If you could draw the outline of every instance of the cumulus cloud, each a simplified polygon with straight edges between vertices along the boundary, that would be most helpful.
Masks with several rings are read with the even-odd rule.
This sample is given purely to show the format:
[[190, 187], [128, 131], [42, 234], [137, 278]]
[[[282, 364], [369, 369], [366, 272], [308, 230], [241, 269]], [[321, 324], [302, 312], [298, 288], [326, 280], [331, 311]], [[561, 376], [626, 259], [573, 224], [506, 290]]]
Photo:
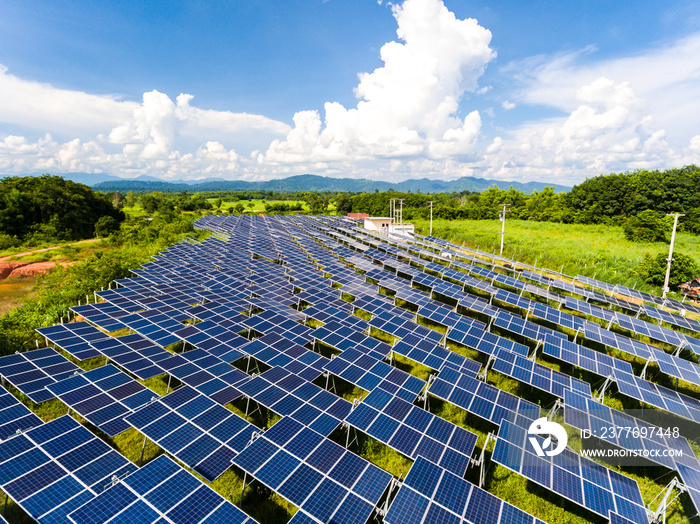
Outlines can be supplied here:
[[503, 109], [508, 111], [514, 109], [516, 106], [516, 104], [507, 100], [501, 104]]
[[259, 162], [288, 163], [311, 161], [338, 162], [351, 158], [355, 160], [423, 157], [438, 158], [472, 153], [482, 124], [479, 113], [473, 110], [462, 120], [457, 114], [459, 102], [466, 93], [477, 91], [479, 78], [488, 64], [496, 55], [490, 47], [491, 33], [473, 19], [459, 20], [446, 8], [441, 0], [406, 0], [403, 4], [392, 6], [393, 14], [398, 24], [397, 35], [402, 42], [392, 41], [381, 47], [380, 56], [384, 65], [369, 73], [361, 73], [355, 94], [359, 101], [357, 107], [348, 109], [336, 102], [325, 103], [325, 120], [315, 111], [301, 111], [294, 116], [295, 127], [284, 140], [273, 141], [265, 154], [259, 157]]

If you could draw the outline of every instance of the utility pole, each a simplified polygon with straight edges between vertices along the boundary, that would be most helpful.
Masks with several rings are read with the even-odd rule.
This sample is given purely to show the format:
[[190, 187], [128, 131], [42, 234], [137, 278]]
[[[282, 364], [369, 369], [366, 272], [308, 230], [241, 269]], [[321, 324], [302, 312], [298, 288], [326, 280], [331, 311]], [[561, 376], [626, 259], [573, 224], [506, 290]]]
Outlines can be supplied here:
[[499, 217], [502, 222], [501, 242], [500, 245], [500, 255], [502, 256], [504, 244], [505, 226], [505, 220], [506, 216], [507, 208], [510, 204], [504, 203], [499, 205], [503, 207], [499, 213]]
[[673, 251], [678, 218], [686, 215], [679, 213], [672, 214], [667, 214], [666, 216], [674, 216], [674, 221], [670, 245], [669, 255], [667, 261], [667, 266], [664, 284], [662, 297], [665, 299], [669, 290], [669, 282], [670, 276], [671, 266], [673, 259]]
[[433, 226], [433, 201], [431, 201], [429, 202], [430, 206], [430, 231], [429, 235], [432, 236]]
[[404, 200], [403, 199], [399, 199], [400, 205], [400, 224], [404, 223], [403, 222], [403, 216], [402, 212], [403, 208], [403, 204]]

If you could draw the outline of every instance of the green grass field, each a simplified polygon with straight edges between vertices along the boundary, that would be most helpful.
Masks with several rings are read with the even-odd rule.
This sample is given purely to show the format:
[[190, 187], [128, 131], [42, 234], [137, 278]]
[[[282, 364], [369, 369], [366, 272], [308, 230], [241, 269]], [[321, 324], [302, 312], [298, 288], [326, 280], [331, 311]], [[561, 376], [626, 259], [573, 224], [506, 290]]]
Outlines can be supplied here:
[[[658, 294], [662, 291], [643, 282], [635, 268], [647, 254], [654, 256], [660, 253], [668, 254], [669, 245], [663, 242], [645, 243], [635, 243], [625, 239], [622, 228], [602, 225], [561, 224], [548, 222], [536, 222], [506, 219], [503, 255], [518, 261], [558, 271], [563, 268], [563, 272], [570, 275], [582, 274], [612, 283], [633, 286]], [[433, 235], [468, 247], [498, 254], [500, 246], [502, 222], [496, 220], [433, 220]], [[700, 237], [679, 232], [676, 236], [675, 250], [691, 256], [700, 264]], [[417, 233], [428, 234], [429, 220], [415, 220]]]

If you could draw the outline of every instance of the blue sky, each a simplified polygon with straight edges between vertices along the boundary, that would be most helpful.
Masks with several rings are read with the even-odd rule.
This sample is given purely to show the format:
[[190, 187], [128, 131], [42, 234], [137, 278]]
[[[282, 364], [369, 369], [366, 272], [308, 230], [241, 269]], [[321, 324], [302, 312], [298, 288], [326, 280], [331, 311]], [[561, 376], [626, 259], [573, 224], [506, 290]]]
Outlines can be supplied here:
[[448, 179], [469, 176], [525, 181], [534, 180], [572, 184], [597, 174], [635, 169], [662, 169], [700, 162], [700, 2], [649, 1], [564, 3], [499, 1], [409, 0], [397, 3], [355, 0], [179, 2], [175, 1], [63, 2], [4, 0], [0, 30], [0, 174], [92, 172], [131, 177], [144, 174], [169, 179], [221, 178], [259, 180], [304, 173], [397, 180], [426, 177]]

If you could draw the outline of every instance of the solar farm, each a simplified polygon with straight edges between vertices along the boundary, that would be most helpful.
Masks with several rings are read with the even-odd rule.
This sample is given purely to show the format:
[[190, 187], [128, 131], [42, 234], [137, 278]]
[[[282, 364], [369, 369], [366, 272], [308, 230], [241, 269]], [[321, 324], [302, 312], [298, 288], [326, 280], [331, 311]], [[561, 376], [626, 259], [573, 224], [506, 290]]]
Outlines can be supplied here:
[[[561, 523], [524, 510], [521, 497], [498, 491], [488, 472], [500, 466], [567, 513], [595, 523], [644, 524], [663, 520], [672, 501], [679, 497], [677, 522], [693, 522], [700, 509], [700, 465], [691, 445], [700, 433], [700, 364], [700, 307], [586, 277], [566, 275], [421, 235], [399, 239], [369, 232], [351, 218], [294, 215], [262, 216], [207, 215], [194, 225], [213, 234], [206, 241], [178, 243], [73, 310], [76, 319], [37, 330], [37, 349], [0, 357], [0, 490], [33, 520], [42, 523], [255, 523], [244, 493], [253, 489], [281, 498], [295, 508], [290, 524]], [[551, 438], [531, 431], [543, 419], [563, 424], [572, 436], [588, 430], [610, 449], [649, 451], [645, 471], [655, 471], [655, 493], [644, 495], [630, 467], [618, 467], [589, 459], [571, 447], [552, 455], [537, 452], [551, 445]], [[108, 442], [126, 431], [139, 432], [141, 457], [146, 446], [160, 450], [154, 458], [132, 462]], [[360, 441], [402, 457], [407, 469], [398, 475], [364, 453]], [[231, 470], [242, 480], [241, 494], [223, 493], [212, 485]], [[34, 408], [49, 401], [62, 402], [66, 414], [45, 423]], [[639, 419], [604, 402], [613, 396], [620, 407], [641, 407]], [[168, 385], [161, 395], [145, 384], [158, 376]], [[637, 429], [629, 433], [603, 431], [610, 427]], [[515, 393], [500, 386], [505, 383], [518, 384]]]

